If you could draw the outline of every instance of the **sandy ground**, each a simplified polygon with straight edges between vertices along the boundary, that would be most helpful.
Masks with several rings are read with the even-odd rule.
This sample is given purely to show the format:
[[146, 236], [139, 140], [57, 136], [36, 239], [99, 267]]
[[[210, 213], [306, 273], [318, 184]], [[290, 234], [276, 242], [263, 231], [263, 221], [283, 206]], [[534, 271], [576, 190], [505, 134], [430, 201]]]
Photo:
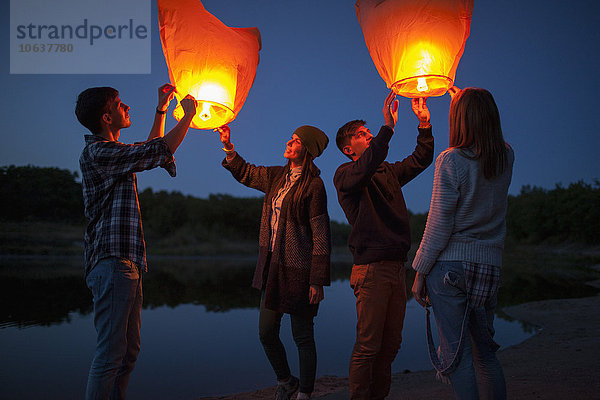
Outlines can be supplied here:
[[[546, 399], [559, 399], [563, 400], [592, 399], [600, 400], [600, 295], [594, 297], [574, 299], [538, 301], [510, 307], [503, 310], [513, 318], [533, 324], [540, 328], [535, 335], [522, 343], [498, 352], [498, 356], [503, 366], [507, 382], [508, 398], [521, 400]], [[451, 387], [436, 381], [434, 370], [394, 374], [389, 399], [454, 399]], [[327, 376], [317, 379], [313, 399], [330, 400], [349, 399], [348, 382], [347, 378]], [[240, 400], [252, 400], [273, 399], [275, 387], [228, 396], [203, 399]], [[600, 280], [589, 283], [600, 289]]]

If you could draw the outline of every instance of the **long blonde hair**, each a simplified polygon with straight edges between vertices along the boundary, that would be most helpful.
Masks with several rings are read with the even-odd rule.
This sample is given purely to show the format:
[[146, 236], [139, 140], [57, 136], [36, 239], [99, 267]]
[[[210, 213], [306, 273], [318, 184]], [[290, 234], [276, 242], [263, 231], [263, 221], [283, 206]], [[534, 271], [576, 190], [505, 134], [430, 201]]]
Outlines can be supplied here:
[[449, 117], [449, 147], [472, 150], [473, 155], [463, 154], [468, 158], [479, 160], [485, 179], [491, 179], [502, 174], [507, 165], [507, 146], [503, 138], [499, 113], [497, 106], [490, 92], [484, 89], [468, 87], [462, 90], [454, 96], [451, 102]]

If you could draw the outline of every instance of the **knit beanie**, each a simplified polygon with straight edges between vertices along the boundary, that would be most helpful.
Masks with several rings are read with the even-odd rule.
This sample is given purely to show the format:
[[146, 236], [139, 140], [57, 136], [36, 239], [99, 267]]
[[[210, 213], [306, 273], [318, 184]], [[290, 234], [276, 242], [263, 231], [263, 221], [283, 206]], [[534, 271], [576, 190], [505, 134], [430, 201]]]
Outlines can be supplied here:
[[309, 153], [315, 158], [321, 155], [327, 146], [329, 141], [329, 140], [325, 133], [319, 129], [315, 127], [308, 125], [298, 127], [294, 132], [300, 139], [302, 143], [306, 148]]

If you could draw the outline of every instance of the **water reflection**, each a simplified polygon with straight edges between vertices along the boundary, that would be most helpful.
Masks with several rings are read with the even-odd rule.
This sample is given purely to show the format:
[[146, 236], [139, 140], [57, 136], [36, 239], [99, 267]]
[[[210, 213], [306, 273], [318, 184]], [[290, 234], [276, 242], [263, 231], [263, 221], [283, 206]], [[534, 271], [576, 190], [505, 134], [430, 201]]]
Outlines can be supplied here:
[[[34, 325], [46, 326], [68, 321], [71, 313], [86, 315], [92, 312], [92, 302], [91, 295], [84, 282], [80, 258], [6, 257], [0, 260], [0, 327], [12, 326], [23, 327]], [[258, 292], [250, 287], [254, 266], [254, 258], [233, 259], [197, 258], [171, 258], [150, 258], [150, 272], [144, 276], [144, 308], [154, 308], [163, 306], [174, 307], [184, 304], [203, 305], [208, 312], [224, 312], [235, 309], [257, 308]], [[581, 277], [562, 274], [550, 274], [540, 270], [527, 273], [518, 268], [504, 268], [499, 299], [500, 306], [552, 298], [592, 296], [596, 291], [583, 283]], [[348, 261], [332, 263], [332, 281], [349, 280], [351, 265]], [[407, 292], [415, 274], [410, 268], [407, 272]]]
[[9, 326], [26, 327], [34, 325], [47, 326], [69, 321], [71, 313], [85, 315], [92, 312], [91, 294], [85, 284], [83, 277], [81, 258], [65, 257], [1, 257], [0, 262], [0, 328]]
[[[247, 391], [273, 385], [273, 375], [258, 341], [257, 326], [259, 293], [250, 287], [255, 259], [149, 258], [151, 271], [144, 278], [144, 310], [142, 314], [142, 349], [130, 387], [131, 398], [191, 398]], [[0, 366], [0, 398], [82, 398], [95, 341], [91, 296], [84, 282], [80, 258], [5, 258], [0, 260], [0, 352], [4, 356]], [[326, 289], [325, 300], [315, 321], [315, 332], [319, 355], [318, 375], [346, 375], [354, 336], [355, 317], [354, 296], [349, 286], [350, 262], [335, 262], [332, 269], [332, 286]], [[554, 278], [524, 273], [525, 267], [513, 275], [507, 267], [500, 296], [501, 304], [560, 297], [569, 293], [580, 296], [595, 292], [581, 283], [581, 277], [559, 274]], [[403, 345], [392, 367], [394, 371], [430, 369], [424, 335], [425, 311], [411, 299], [407, 306]], [[503, 347], [518, 343], [530, 335], [534, 328], [504, 319], [496, 321], [497, 339]], [[283, 318], [282, 336], [291, 365], [297, 365], [297, 356], [289, 328], [289, 318]], [[408, 271], [407, 281], [412, 282], [413, 274]]]

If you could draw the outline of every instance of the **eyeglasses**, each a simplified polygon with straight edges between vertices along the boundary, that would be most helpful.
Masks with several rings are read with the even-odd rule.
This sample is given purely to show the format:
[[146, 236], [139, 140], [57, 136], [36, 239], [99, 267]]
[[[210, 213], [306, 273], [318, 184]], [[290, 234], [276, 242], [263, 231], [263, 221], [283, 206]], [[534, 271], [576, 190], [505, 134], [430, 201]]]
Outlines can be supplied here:
[[350, 136], [355, 138], [359, 139], [367, 135], [368, 134], [370, 134], [370, 129], [366, 128], [365, 129], [367, 130], [359, 130], [355, 132], [355, 133]]

